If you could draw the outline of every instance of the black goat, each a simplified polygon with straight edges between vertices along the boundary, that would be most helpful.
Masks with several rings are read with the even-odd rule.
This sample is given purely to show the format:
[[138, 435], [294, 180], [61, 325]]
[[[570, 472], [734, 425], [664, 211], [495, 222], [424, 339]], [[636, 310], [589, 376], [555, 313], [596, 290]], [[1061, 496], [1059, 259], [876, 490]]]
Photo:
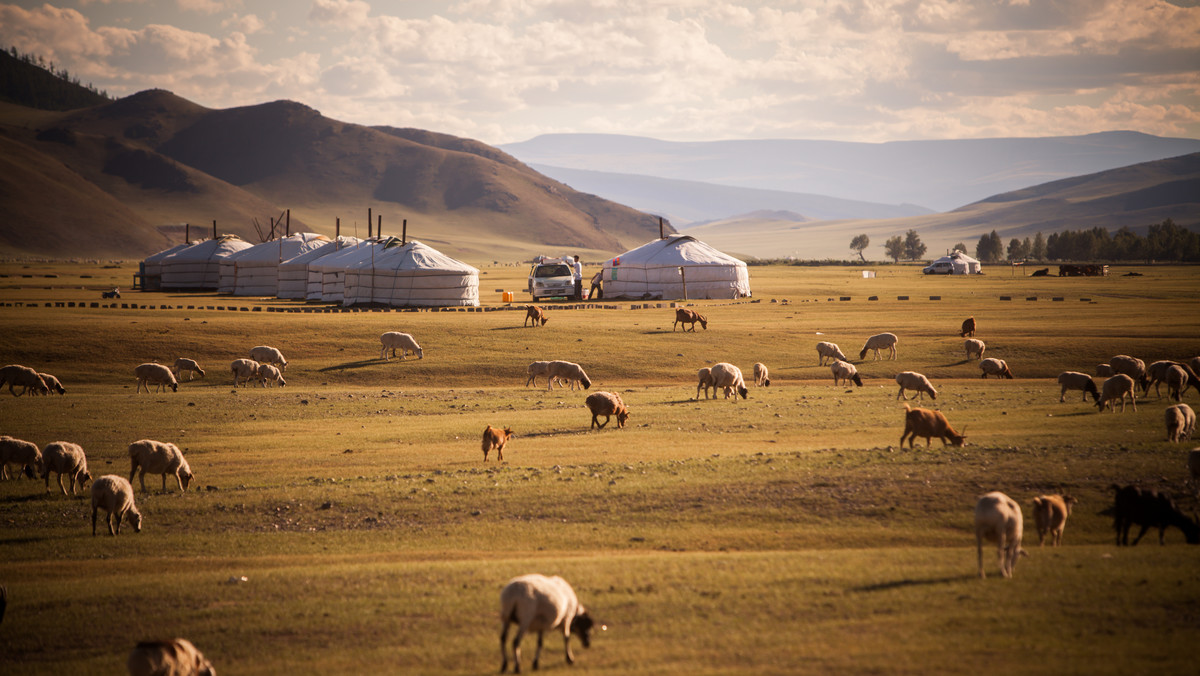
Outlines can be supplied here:
[[1114, 509], [1114, 528], [1116, 532], [1116, 542], [1118, 546], [1129, 545], [1128, 536], [1131, 526], [1135, 524], [1140, 525], [1141, 529], [1131, 545], [1136, 545], [1151, 527], [1158, 528], [1160, 545], [1164, 544], [1164, 534], [1167, 527], [1175, 526], [1182, 530], [1188, 544], [1200, 544], [1200, 528], [1195, 519], [1184, 514], [1168, 496], [1153, 489], [1144, 489], [1131, 485], [1122, 487], [1114, 483], [1111, 488], [1116, 491]]

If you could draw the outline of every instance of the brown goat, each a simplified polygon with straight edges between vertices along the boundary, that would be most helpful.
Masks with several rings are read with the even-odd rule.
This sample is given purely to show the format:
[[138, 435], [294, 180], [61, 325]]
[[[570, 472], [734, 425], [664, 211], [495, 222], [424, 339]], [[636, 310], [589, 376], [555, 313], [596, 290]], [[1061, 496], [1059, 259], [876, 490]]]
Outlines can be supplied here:
[[1047, 534], [1051, 534], [1052, 546], [1060, 546], [1066, 520], [1070, 513], [1072, 507], [1078, 500], [1070, 495], [1049, 494], [1033, 498], [1035, 524], [1039, 535], [1039, 546], [1043, 546]]
[[[679, 324], [691, 325], [690, 330], [694, 332], [696, 322], [699, 322], [704, 330], [707, 330], [707, 317], [692, 310], [684, 308], [677, 308], [675, 322], [673, 325], [673, 333]], [[685, 332], [689, 329], [685, 326]]]
[[[922, 408], [912, 408], [905, 403], [905, 429], [900, 440], [901, 448], [908, 437], [910, 448], [912, 448], [916, 437], [926, 437], [928, 447], [931, 443], [931, 437], [939, 437], [945, 446], [952, 444], [956, 446], [963, 446], [966, 435], [955, 431], [941, 412]], [[947, 437], [950, 441], [948, 445]]]
[[503, 462], [503, 450], [509, 439], [513, 434], [511, 428], [498, 429], [488, 425], [483, 432], [481, 446], [484, 456], [484, 462], [486, 462], [490, 451], [494, 448], [497, 452], [497, 462]]
[[972, 316], [962, 322], [961, 327], [960, 337], [974, 337], [976, 330], [976, 319]]
[[523, 326], [530, 326], [529, 321], [532, 317], [534, 327], [539, 326], [539, 321], [541, 326], [544, 326], [548, 320], [543, 309], [538, 306], [532, 305], [526, 307], [527, 312]]

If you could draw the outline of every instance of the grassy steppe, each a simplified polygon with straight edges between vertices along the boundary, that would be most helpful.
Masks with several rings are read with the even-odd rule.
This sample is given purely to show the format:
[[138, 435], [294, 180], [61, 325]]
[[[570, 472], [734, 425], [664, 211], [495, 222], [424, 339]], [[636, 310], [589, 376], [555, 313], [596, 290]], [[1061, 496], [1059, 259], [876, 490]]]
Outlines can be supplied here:
[[[127, 474], [126, 444], [145, 437], [177, 442], [189, 457], [199, 490], [161, 493], [157, 476], [137, 496], [146, 521], [142, 533], [91, 537], [87, 501], [45, 492], [41, 480], [0, 481], [0, 583], [9, 587], [9, 610], [0, 629], [0, 661], [6, 673], [121, 673], [127, 652], [138, 639], [176, 635], [193, 640], [224, 673], [479, 673], [497, 669], [498, 589], [524, 571], [562, 574], [609, 628], [573, 667], [591, 673], [1040, 673], [1192, 673], [1200, 593], [1197, 554], [1174, 529], [1160, 548], [1152, 532], [1138, 548], [1116, 549], [1107, 515], [1112, 482], [1136, 482], [1170, 491], [1189, 509], [1196, 506], [1184, 469], [1185, 446], [1164, 442], [1161, 401], [1152, 394], [1133, 411], [1101, 415], [1072, 392], [1062, 404], [1054, 377], [1063, 370], [1085, 371], [1121, 352], [1152, 360], [1200, 355], [1195, 315], [1200, 269], [1145, 267], [1142, 277], [1036, 279], [999, 273], [976, 279], [925, 278], [908, 266], [883, 266], [873, 281], [851, 268], [752, 267], [756, 302], [697, 301], [710, 320], [709, 331], [671, 332], [672, 311], [608, 302], [609, 309], [557, 310], [543, 328], [523, 329], [519, 312], [266, 312], [299, 304], [271, 299], [127, 293], [122, 301], [155, 309], [56, 307], [59, 301], [99, 301], [99, 289], [126, 282], [133, 269], [80, 264], [0, 265], [0, 359], [56, 374], [69, 389], [65, 398], [0, 397], [0, 432], [44, 444], [61, 439], [83, 444], [94, 474]], [[994, 552], [985, 550], [986, 581], [977, 579], [971, 516], [975, 495], [1001, 489], [1024, 505], [1041, 492], [1067, 491], [1080, 499], [1059, 549], [1038, 548], [1031, 518], [1015, 579], [997, 579]], [[940, 391], [935, 406], [970, 437], [966, 448], [901, 449], [902, 412], [892, 377], [902, 369], [925, 372]], [[528, 361], [557, 358], [581, 362], [599, 389], [619, 391], [633, 410], [628, 428], [590, 431], [583, 393], [523, 386]], [[695, 400], [695, 370], [716, 361], [769, 364], [774, 384], [739, 402]], [[290, 359], [283, 390], [233, 389], [226, 365], [259, 343], [279, 346]], [[132, 366], [194, 356], [209, 372], [172, 394], [135, 394]], [[1017, 380], [984, 380], [962, 350], [956, 327], [969, 314], [977, 318], [988, 355], [1008, 360]], [[836, 387], [812, 346], [831, 339], [858, 364], [865, 388]], [[425, 347], [425, 360], [381, 361], [376, 337], [385, 330], [411, 331]], [[488, 307], [501, 307], [495, 288], [522, 289], [524, 268], [483, 267], [482, 294]], [[478, 434], [486, 424], [514, 427], [504, 464], [482, 463]], [[901, 336], [897, 361], [857, 360], [863, 339], [884, 330]], [[560, 641], [548, 639], [542, 669], [564, 671]]]

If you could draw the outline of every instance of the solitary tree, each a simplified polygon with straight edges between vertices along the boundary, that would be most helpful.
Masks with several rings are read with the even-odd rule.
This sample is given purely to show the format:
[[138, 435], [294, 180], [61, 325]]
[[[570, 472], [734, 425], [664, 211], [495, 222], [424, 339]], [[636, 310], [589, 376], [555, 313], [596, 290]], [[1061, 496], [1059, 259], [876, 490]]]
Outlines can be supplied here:
[[850, 249], [856, 251], [859, 255], [861, 260], [865, 263], [865, 258], [863, 255], [863, 251], [869, 246], [870, 240], [868, 234], [860, 234], [853, 238], [850, 244]]
[[905, 257], [911, 260], [917, 260], [922, 258], [926, 252], [927, 248], [918, 235], [915, 230], [908, 230], [905, 236], [903, 247]]
[[1036, 234], [1033, 240], [1030, 255], [1033, 259], [1040, 261], [1045, 260], [1047, 253], [1046, 241], [1041, 232], [1039, 230]]
[[894, 263], [898, 262], [900, 258], [904, 255], [904, 241], [899, 235], [889, 238], [884, 245], [886, 255], [892, 259]]

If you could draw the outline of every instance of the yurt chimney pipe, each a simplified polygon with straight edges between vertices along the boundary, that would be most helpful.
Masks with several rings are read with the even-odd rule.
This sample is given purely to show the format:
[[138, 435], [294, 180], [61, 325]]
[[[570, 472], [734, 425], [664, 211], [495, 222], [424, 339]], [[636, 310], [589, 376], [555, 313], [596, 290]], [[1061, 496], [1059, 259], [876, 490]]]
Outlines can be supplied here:
[[185, 244], [190, 242], [190, 224], [185, 223]]
[[373, 222], [372, 208], [368, 207], [368, 217], [367, 221], [368, 229], [368, 239], [370, 239], [372, 235], [371, 231]]
[[217, 239], [217, 222], [214, 218], [213, 223], [213, 239]]
[[382, 215], [378, 215], [377, 220], [376, 235], [382, 239]]
[[663, 218], [660, 215], [659, 220], [660, 236], [660, 240], [661, 239], [665, 238]]
[[286, 212], [286, 223], [285, 236], [290, 237], [290, 207]]

